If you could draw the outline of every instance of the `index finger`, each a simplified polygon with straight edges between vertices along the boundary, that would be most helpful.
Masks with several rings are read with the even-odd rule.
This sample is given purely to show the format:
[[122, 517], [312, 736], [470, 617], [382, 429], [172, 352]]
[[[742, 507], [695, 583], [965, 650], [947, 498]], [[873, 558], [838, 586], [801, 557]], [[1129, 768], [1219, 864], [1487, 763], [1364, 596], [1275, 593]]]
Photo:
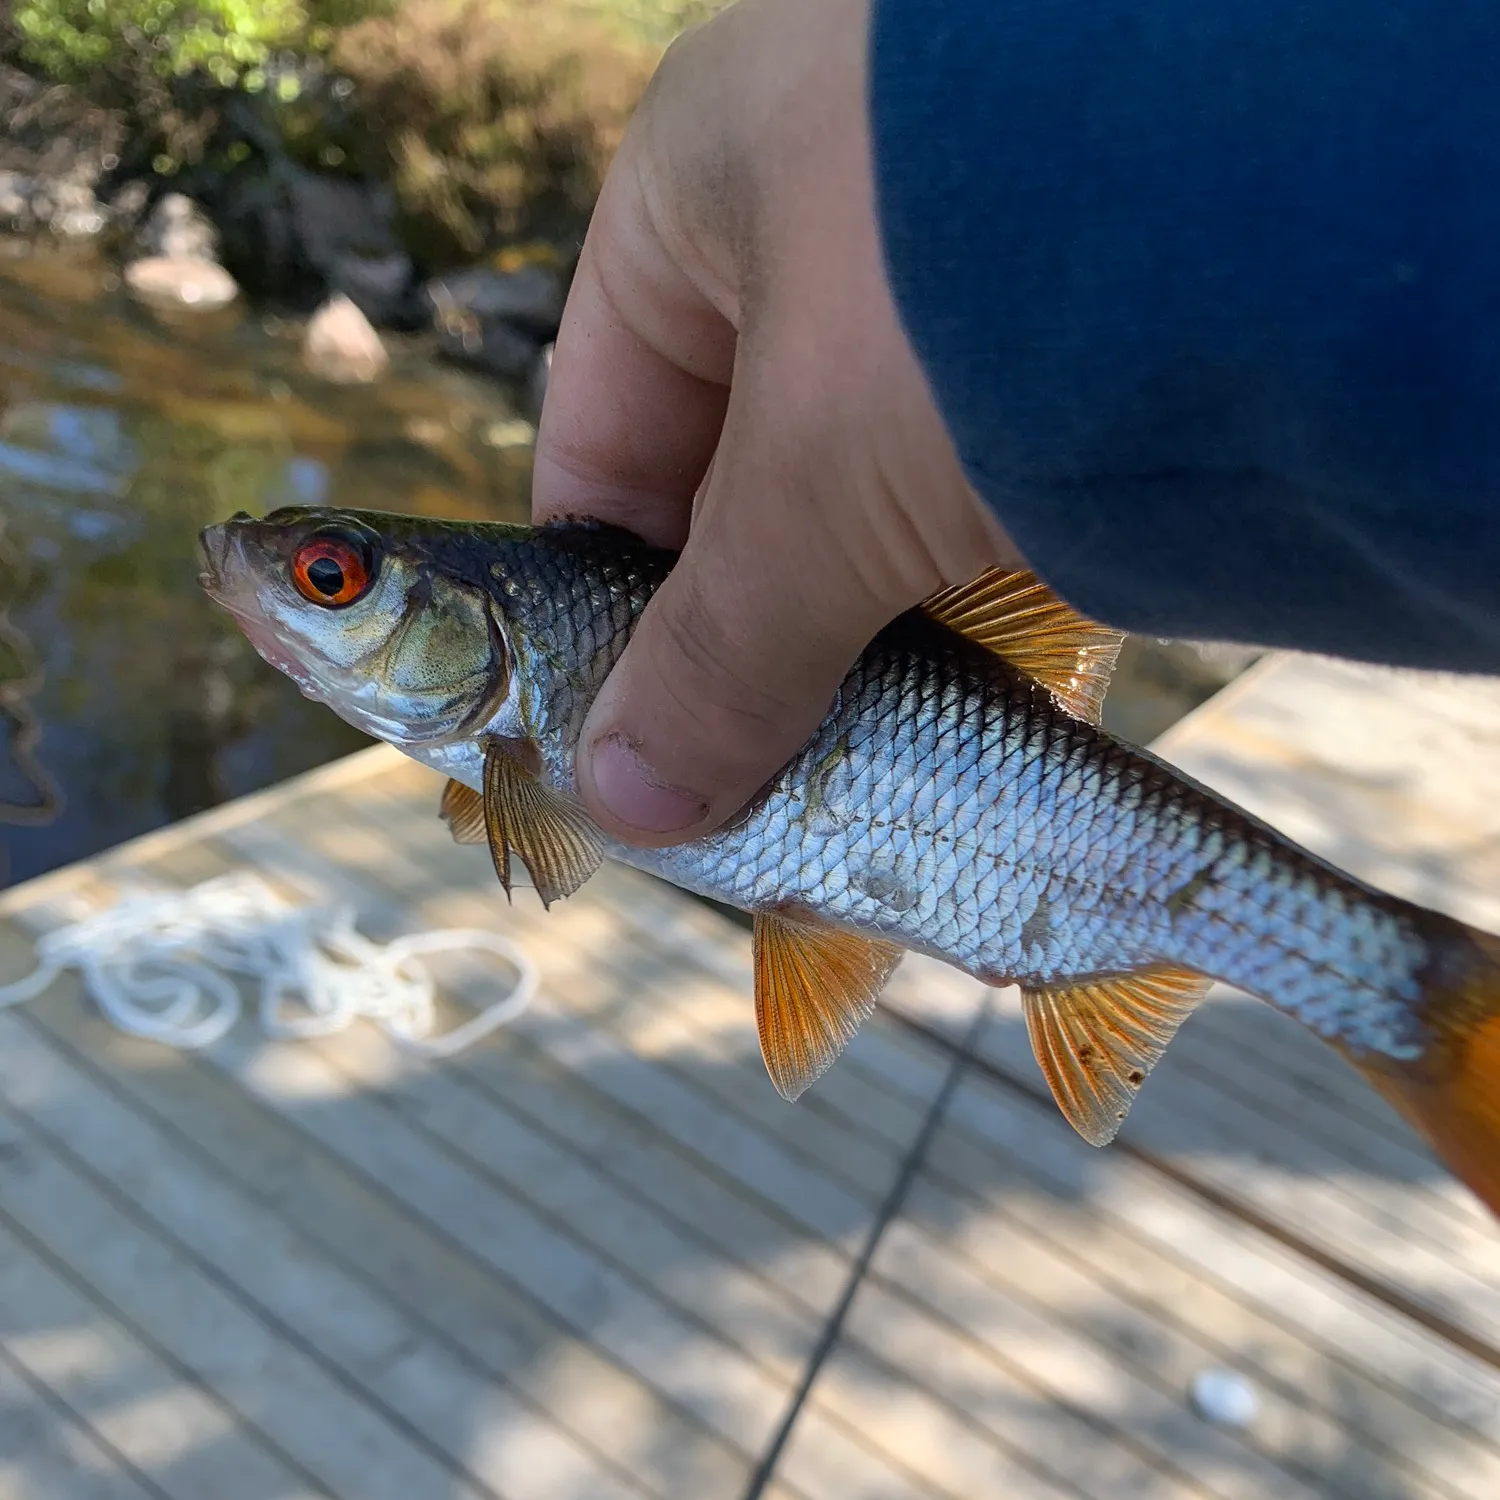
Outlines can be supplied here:
[[534, 521], [584, 516], [621, 525], [655, 545], [680, 548], [686, 538], [692, 503], [717, 444], [727, 402], [737, 334], [730, 320], [678, 262], [659, 233], [644, 187], [646, 176], [626, 146], [611, 171], [593, 218], [557, 338], [536, 445], [532, 505]]

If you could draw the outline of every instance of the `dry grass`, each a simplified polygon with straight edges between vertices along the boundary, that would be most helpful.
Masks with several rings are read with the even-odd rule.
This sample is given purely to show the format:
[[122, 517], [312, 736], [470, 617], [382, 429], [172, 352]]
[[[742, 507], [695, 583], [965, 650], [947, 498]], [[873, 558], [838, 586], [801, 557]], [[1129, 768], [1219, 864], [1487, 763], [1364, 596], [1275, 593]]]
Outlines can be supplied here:
[[584, 222], [621, 132], [665, 45], [678, 30], [719, 7], [710, 0], [409, 0], [392, 13], [343, 29], [332, 50], [331, 64], [356, 83], [355, 129], [387, 159], [367, 164], [389, 174], [408, 222], [408, 236], [429, 262], [470, 258], [503, 239], [569, 231]]

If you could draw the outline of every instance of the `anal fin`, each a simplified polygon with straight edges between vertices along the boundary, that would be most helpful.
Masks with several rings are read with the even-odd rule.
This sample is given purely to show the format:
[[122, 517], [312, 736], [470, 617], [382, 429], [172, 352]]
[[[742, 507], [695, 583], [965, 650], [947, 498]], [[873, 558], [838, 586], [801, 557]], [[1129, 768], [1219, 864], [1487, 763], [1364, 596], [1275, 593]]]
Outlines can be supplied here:
[[1078, 1133], [1095, 1146], [1112, 1141], [1145, 1079], [1180, 1026], [1207, 994], [1211, 981], [1189, 970], [1157, 964], [1139, 971], [1021, 990], [1025, 1019], [1036, 1058], [1059, 1107]]
[[511, 853], [523, 862], [544, 906], [577, 890], [597, 869], [603, 858], [602, 838], [596, 826], [574, 802], [550, 788], [500, 740], [490, 740], [485, 750], [483, 810], [486, 834], [496, 872], [508, 896], [511, 892]]
[[776, 1088], [788, 1101], [794, 1100], [834, 1062], [871, 1010], [904, 951], [899, 945], [850, 933], [798, 915], [772, 911], [755, 915], [753, 940], [756, 1019], [764, 1062]]

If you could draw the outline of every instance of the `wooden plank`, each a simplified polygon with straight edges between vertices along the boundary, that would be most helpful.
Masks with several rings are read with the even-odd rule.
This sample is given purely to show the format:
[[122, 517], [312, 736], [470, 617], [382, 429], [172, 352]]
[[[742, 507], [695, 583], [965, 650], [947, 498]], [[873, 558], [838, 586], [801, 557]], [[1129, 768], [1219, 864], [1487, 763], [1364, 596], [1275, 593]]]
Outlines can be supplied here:
[[[940, 1500], [945, 1493], [931, 1484], [924, 1475], [913, 1472], [910, 1466], [917, 1456], [902, 1446], [899, 1455], [881, 1451], [879, 1440], [872, 1441], [867, 1431], [851, 1431], [849, 1423], [815, 1406], [804, 1406], [775, 1467], [780, 1479], [809, 1500]], [[860, 1427], [867, 1427], [872, 1413], [860, 1413]]]
[[[1313, 1040], [1301, 1026], [1268, 1006], [1217, 986], [1180, 1036], [1197, 1042], [1206, 1065], [1210, 1056], [1216, 1065], [1233, 1064], [1240, 1053], [1255, 1060], [1257, 1076], [1273, 1071], [1299, 1098], [1299, 1107], [1346, 1120], [1363, 1131], [1420, 1152], [1411, 1128], [1335, 1051]], [[1483, 1211], [1473, 1208], [1472, 1194], [1436, 1183], [1448, 1206], [1471, 1209], [1482, 1223]]]
[[759, 1364], [789, 1392], [817, 1336], [817, 1326], [772, 1284], [720, 1259], [695, 1231], [671, 1223], [619, 1189], [590, 1163], [562, 1148], [443, 1067], [411, 1061], [385, 1036], [365, 1027], [312, 1044], [334, 1068], [479, 1173], [581, 1243], [589, 1244], [609, 1263], [724, 1342], [720, 1359], [731, 1362], [736, 1352]]
[[[1226, 1091], [1169, 1052], [1137, 1099], [1120, 1137], [1167, 1162], [1181, 1172], [1254, 1208], [1322, 1251], [1373, 1277], [1500, 1349], [1500, 1229], [1452, 1215], [1404, 1186], [1365, 1175], [1345, 1154], [1305, 1134], [1301, 1128]], [[1018, 1008], [1008, 995], [980, 1046], [981, 1054], [1006, 1074], [1036, 1089], [1038, 1075]]]
[[1166, 758], [1343, 868], [1398, 896], [1440, 909], [1493, 931], [1500, 931], [1500, 697], [1496, 679], [1397, 670], [1315, 657], [1284, 656], [1267, 660], [1164, 734], [1154, 746]]
[[[112, 1032], [65, 981], [29, 1014], [78, 1059], [84, 1056], [142, 1111], [172, 1131], [176, 1140], [265, 1204], [329, 1255], [358, 1272], [482, 1369], [507, 1380], [534, 1404], [539, 1420], [574, 1433], [597, 1459], [629, 1474], [648, 1492], [664, 1496], [712, 1496], [737, 1494], [743, 1467], [649, 1391], [453, 1243], [442, 1229], [416, 1218], [378, 1184], [359, 1177], [307, 1135], [212, 1065]], [[531, 1425], [519, 1413], [498, 1437], [528, 1443]]]
[[[716, 1029], [728, 1022], [749, 1055], [755, 1051], [747, 1002], [753, 991], [748, 933], [663, 882], [611, 865], [587, 887], [587, 900], [604, 908], [654, 950], [667, 953], [685, 974], [700, 972], [716, 979], [723, 988], [711, 1023]], [[810, 1108], [827, 1106], [898, 1145], [908, 1141], [947, 1073], [943, 1053], [927, 1044], [911, 1045], [904, 1033], [864, 1027], [833, 1070], [806, 1097]], [[481, 851], [453, 848], [435, 827], [431, 805], [439, 780], [413, 767], [414, 775], [399, 767], [400, 773], [375, 777], [359, 789], [359, 810], [380, 823], [384, 835], [405, 850], [430, 851], [447, 882], [495, 899], [495, 885]], [[946, 965], [911, 955], [890, 983], [889, 996], [931, 1019], [949, 1014], [966, 1025], [984, 989]], [[537, 915], [529, 897], [520, 897], [523, 915]]]
[[[1391, 1448], [1326, 1414], [1302, 1389], [1281, 1385], [1244, 1352], [1276, 1331], [1264, 1326], [1244, 1340], [1248, 1320], [1242, 1308], [1204, 1331], [1189, 1318], [1171, 1321], [1156, 1305], [1143, 1305], [1099, 1276], [1060, 1239], [1049, 1239], [1006, 1212], [1007, 1197], [988, 1203], [952, 1191], [929, 1174], [916, 1185], [902, 1220], [883, 1241], [875, 1272], [914, 1300], [989, 1343], [1066, 1402], [1078, 1402], [1125, 1438], [1156, 1447], [1169, 1462], [1204, 1479], [1210, 1490], [1261, 1496], [1294, 1491], [1288, 1473], [1329, 1500], [1408, 1500], [1413, 1492], [1483, 1498], [1494, 1476], [1478, 1477], [1469, 1490], [1445, 1486]], [[1239, 1370], [1257, 1389], [1261, 1406], [1250, 1430], [1230, 1433], [1204, 1424], [1184, 1401], [1192, 1380], [1202, 1370], [1227, 1366]], [[1100, 1369], [1101, 1353], [1114, 1365], [1113, 1372]]]
[[481, 1494], [356, 1397], [315, 1359], [268, 1326], [202, 1267], [141, 1225], [106, 1193], [75, 1170], [30, 1126], [9, 1110], [0, 1115], [0, 1176], [7, 1218], [72, 1268], [132, 1329], [149, 1328], [152, 1340], [335, 1495], [371, 1500], [435, 1493], [476, 1500]]
[[1254, 1066], [1254, 1053], [1200, 1033], [1174, 1049], [1168, 1080], [1192, 1080], [1167, 1108], [1180, 1104], [1192, 1109], [1225, 1101], [1218, 1117], [1243, 1137], [1242, 1153], [1250, 1151], [1275, 1171], [1337, 1183], [1372, 1216], [1406, 1237], [1421, 1240], [1490, 1287], [1500, 1275], [1500, 1226], [1477, 1199], [1459, 1185], [1412, 1131], [1402, 1138], [1371, 1130], [1363, 1121], [1307, 1095], [1274, 1066]]
[[0, 1346], [7, 1361], [62, 1406], [170, 1500], [324, 1500], [327, 1494], [238, 1421], [232, 1411], [111, 1317], [0, 1221]]
[[1217, 990], [1173, 1042], [1173, 1062], [1221, 1088], [1260, 1113], [1295, 1125], [1298, 1132], [1334, 1151], [1364, 1175], [1399, 1183], [1404, 1200], [1415, 1199], [1432, 1224], [1480, 1230], [1489, 1255], [1500, 1243], [1491, 1213], [1437, 1163], [1431, 1152], [1387, 1103], [1337, 1054], [1267, 1006], [1227, 990]]
[[[872, 1208], [872, 1194], [859, 1194], [726, 1107], [704, 1082], [634, 1050], [607, 1030], [590, 1025], [557, 997], [565, 988], [573, 998], [592, 988], [602, 1003], [636, 989], [629, 976], [614, 975], [587, 959], [597, 947], [608, 946], [613, 933], [589, 904], [571, 903], [558, 908], [534, 930], [507, 926], [540, 965], [547, 980], [536, 1006], [512, 1028], [540, 1046], [559, 1066], [580, 1076], [615, 1104], [649, 1118], [679, 1146], [716, 1168], [795, 1223], [846, 1249], [857, 1245]], [[370, 932], [379, 934], [401, 918], [410, 926], [472, 925], [495, 917], [488, 899], [433, 883], [434, 895], [404, 907], [343, 867], [267, 835], [241, 830], [234, 836], [240, 852], [271, 873], [297, 873], [345, 899], [358, 897]]]
[[[934, 1176], [964, 1195], [978, 1195], [1077, 1249], [1097, 1272], [1123, 1277], [1126, 1286], [1163, 1315], [1179, 1308], [1208, 1331], [1221, 1319], [1230, 1328], [1236, 1305], [1257, 1315], [1247, 1329], [1260, 1357], [1312, 1400], [1326, 1399], [1330, 1413], [1358, 1420], [1365, 1390], [1384, 1390], [1400, 1404], [1373, 1406], [1368, 1432], [1399, 1434], [1403, 1452], [1420, 1446], [1425, 1458], [1451, 1451], [1493, 1476], [1500, 1446], [1500, 1374], [1407, 1321], [1317, 1267], [1205, 1205], [1192, 1194], [1124, 1157], [1091, 1152], [1046, 1107], [972, 1078], [955, 1094], [950, 1122], [935, 1140], [928, 1160]], [[1309, 1345], [1336, 1362], [1323, 1392], [1312, 1381], [1320, 1364], [1305, 1355]], [[1358, 1399], [1348, 1414], [1339, 1405], [1346, 1380]], [[1266, 1323], [1280, 1331], [1275, 1340], [1258, 1341]]]
[[[704, 1426], [700, 1442], [713, 1430], [748, 1455], [779, 1417], [783, 1397], [777, 1385], [755, 1369], [716, 1358], [722, 1346], [616, 1270], [585, 1245], [566, 1235], [428, 1140], [417, 1137], [387, 1109], [360, 1093], [304, 1044], [260, 1046], [239, 1032], [202, 1054], [290, 1117], [343, 1159], [403, 1201], [408, 1210], [430, 1220], [573, 1331], [590, 1340]], [[221, 871], [223, 863], [213, 850], [179, 847], [159, 866], [187, 864], [196, 879]]]
[[600, 1170], [681, 1225], [691, 1225], [721, 1256], [765, 1276], [808, 1313], [820, 1314], [836, 1302], [851, 1269], [847, 1256], [827, 1243], [809, 1236], [771, 1203], [745, 1193], [717, 1164], [692, 1154], [647, 1116], [619, 1106], [580, 1077], [561, 1068], [547, 1052], [520, 1033], [512, 1033], [502, 1047], [483, 1047], [457, 1060], [452, 1072], [553, 1139], [585, 1154]]
[[[618, 885], [631, 892], [648, 882], [614, 866], [595, 874], [588, 903], [564, 903], [545, 913], [531, 894], [518, 892], [516, 907], [505, 914], [505, 930], [547, 961], [551, 999], [587, 1023], [590, 1031], [614, 1036], [633, 1054], [654, 1058], [689, 1087], [712, 1097], [715, 1107], [754, 1126], [808, 1164], [841, 1182], [872, 1206], [879, 1202], [896, 1170], [901, 1151], [831, 1110], [789, 1107], [771, 1087], [759, 1058], [749, 991], [733, 992], [711, 975], [690, 971], [672, 950], [644, 941], [625, 923], [614, 917], [604, 893]], [[492, 872], [472, 857], [474, 850], [453, 846], [440, 822], [423, 819], [418, 832], [395, 834], [364, 807], [327, 799], [313, 828], [298, 837], [295, 856], [305, 870], [308, 855], [322, 855], [363, 893], [375, 885], [400, 912], [415, 908], [427, 923], [495, 924], [502, 911]], [[235, 836], [235, 847], [271, 842], [283, 850], [298, 816], [289, 809], [281, 818]], [[656, 990], [670, 975], [670, 1003]], [[253, 854], [261, 863], [272, 855], [262, 846]]]
[[117, 1500], [160, 1500], [160, 1494], [127, 1468], [99, 1440], [26, 1381], [0, 1350], [0, 1500]]
[[[1185, 1382], [1189, 1378], [1187, 1346], [1214, 1350], [1213, 1364], [1242, 1370], [1262, 1392], [1266, 1415], [1255, 1431], [1265, 1446], [1296, 1469], [1339, 1476], [1358, 1471], [1368, 1448], [1373, 1471], [1388, 1467], [1399, 1495], [1401, 1474], [1421, 1474], [1415, 1493], [1488, 1500], [1500, 1479], [1500, 1453], [1460, 1422], [1453, 1422], [1426, 1403], [1430, 1388], [1442, 1393], [1449, 1374], [1419, 1349], [1389, 1347], [1389, 1369], [1378, 1364], [1383, 1340], [1360, 1320], [1358, 1306], [1337, 1306], [1337, 1282], [1316, 1289], [1335, 1298], [1335, 1307], [1310, 1307], [1315, 1320], [1305, 1327], [1277, 1310], [1307, 1297], [1297, 1270], [1246, 1257], [1243, 1239], [1221, 1223], [1203, 1222], [1186, 1201], [1176, 1205], [1178, 1216], [1139, 1236], [1083, 1198], [1071, 1204], [1020, 1183], [987, 1192], [983, 1217], [966, 1208], [956, 1214], [944, 1232], [975, 1260], [986, 1255], [989, 1236], [1001, 1247], [1011, 1242], [994, 1226], [1006, 1217], [1038, 1238], [1041, 1263], [1058, 1266], [1073, 1258], [1080, 1270], [1141, 1311], [1148, 1329], [1132, 1329], [1127, 1319], [1102, 1319], [1083, 1331], [1098, 1337], [1121, 1329], [1166, 1372], [1175, 1354]], [[932, 1157], [946, 1191], [964, 1198], [960, 1182], [984, 1182], [972, 1143], [940, 1136]], [[1147, 1219], [1168, 1220], [1159, 1207]]]
[[627, 1278], [587, 1246], [560, 1231], [450, 1153], [402, 1128], [398, 1117], [371, 1098], [358, 1094], [311, 1049], [295, 1044], [272, 1047], [248, 1046], [231, 1037], [212, 1049], [214, 1061], [278, 1108], [343, 1160], [404, 1204], [408, 1211], [432, 1223], [579, 1336], [584, 1337], [686, 1414], [745, 1454], [753, 1453], [779, 1417], [781, 1391], [765, 1374], [722, 1357], [727, 1347]]
[[[886, 1364], [872, 1359], [852, 1342], [841, 1342], [819, 1372], [806, 1411], [825, 1410], [858, 1427], [869, 1446], [903, 1468], [919, 1494], [935, 1493], [951, 1500], [971, 1500], [977, 1496], [995, 1496], [1010, 1500], [1078, 1500], [1078, 1492], [1003, 1445], [922, 1386]], [[813, 1430], [799, 1424], [791, 1436], [778, 1471], [810, 1490], [817, 1486], [832, 1499], [840, 1494], [835, 1475], [841, 1456], [827, 1449]]]
[[[1108, 1436], [1081, 1416], [1079, 1409], [1019, 1375], [1014, 1362], [996, 1357], [993, 1350], [927, 1315], [874, 1277], [863, 1284], [851, 1308], [844, 1335], [853, 1347], [872, 1354], [903, 1380], [930, 1393], [997, 1444], [1090, 1499], [1124, 1493], [1146, 1495], [1167, 1500], [1197, 1500], [1204, 1492]], [[985, 1308], [971, 1309], [977, 1319], [984, 1319]]]
[[530, 1416], [506, 1387], [484, 1376], [356, 1278], [320, 1255], [312, 1244], [181, 1151], [176, 1142], [110, 1095], [17, 1017], [0, 1016], [0, 1092], [99, 1179], [129, 1194], [139, 1213], [207, 1271], [232, 1284], [263, 1317], [294, 1333], [369, 1401], [443, 1454], [455, 1473], [467, 1473], [489, 1493], [515, 1493], [521, 1481], [549, 1493], [587, 1492], [616, 1500], [634, 1500], [639, 1494], [557, 1431], [529, 1422], [525, 1441], [511, 1446], [473, 1441], [478, 1431], [506, 1432]]

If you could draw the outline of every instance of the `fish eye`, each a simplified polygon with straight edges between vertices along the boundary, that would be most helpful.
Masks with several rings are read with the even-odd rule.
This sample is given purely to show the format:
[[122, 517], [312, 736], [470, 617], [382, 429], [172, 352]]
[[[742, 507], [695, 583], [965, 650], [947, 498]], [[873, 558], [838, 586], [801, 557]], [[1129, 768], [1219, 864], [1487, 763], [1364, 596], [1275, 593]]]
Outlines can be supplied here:
[[291, 570], [294, 583], [304, 598], [325, 608], [336, 608], [351, 604], [363, 597], [374, 581], [376, 570], [373, 548], [363, 539], [340, 532], [318, 534], [302, 543], [292, 557]]

